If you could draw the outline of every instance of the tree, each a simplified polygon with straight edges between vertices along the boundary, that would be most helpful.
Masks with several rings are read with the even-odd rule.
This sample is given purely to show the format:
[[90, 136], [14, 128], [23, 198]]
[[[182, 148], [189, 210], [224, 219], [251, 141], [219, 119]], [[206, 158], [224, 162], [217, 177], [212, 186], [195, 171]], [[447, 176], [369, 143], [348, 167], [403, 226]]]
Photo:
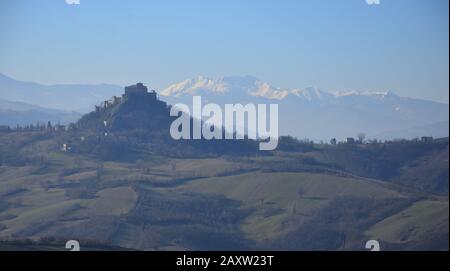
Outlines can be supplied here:
[[358, 138], [358, 142], [363, 143], [366, 137], [365, 133], [358, 133], [357, 138]]

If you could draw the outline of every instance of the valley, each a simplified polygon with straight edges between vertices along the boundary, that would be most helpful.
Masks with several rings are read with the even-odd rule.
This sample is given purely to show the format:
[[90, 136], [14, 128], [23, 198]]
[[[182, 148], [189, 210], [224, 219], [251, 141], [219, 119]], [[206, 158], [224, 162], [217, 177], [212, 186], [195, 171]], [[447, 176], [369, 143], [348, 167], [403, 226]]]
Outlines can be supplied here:
[[[238, 250], [253, 249], [273, 250], [364, 250], [364, 242], [370, 239], [378, 239], [384, 249], [402, 250], [417, 249], [446, 249], [448, 245], [448, 182], [442, 185], [439, 176], [427, 175], [424, 170], [436, 169], [443, 162], [443, 174], [448, 174], [448, 138], [429, 142], [396, 142], [367, 145], [313, 145], [285, 140], [280, 140], [280, 149], [267, 155], [229, 155], [199, 154], [191, 158], [182, 158], [141, 151], [130, 159], [126, 153], [107, 159], [99, 159], [95, 154], [60, 151], [61, 138], [74, 137], [74, 131], [56, 133], [40, 132], [20, 132], [0, 133], [0, 152], [2, 156], [0, 171], [0, 239], [47, 238], [94, 240], [125, 248], [149, 250]], [[400, 154], [389, 175], [384, 168], [377, 170], [377, 159], [386, 152]], [[422, 178], [411, 183], [405, 181], [409, 171]], [[408, 144], [409, 153], [401, 152], [403, 144]], [[297, 148], [285, 148], [287, 143], [297, 145]], [[435, 160], [440, 152], [444, 160]], [[108, 144], [100, 140], [97, 145]]]

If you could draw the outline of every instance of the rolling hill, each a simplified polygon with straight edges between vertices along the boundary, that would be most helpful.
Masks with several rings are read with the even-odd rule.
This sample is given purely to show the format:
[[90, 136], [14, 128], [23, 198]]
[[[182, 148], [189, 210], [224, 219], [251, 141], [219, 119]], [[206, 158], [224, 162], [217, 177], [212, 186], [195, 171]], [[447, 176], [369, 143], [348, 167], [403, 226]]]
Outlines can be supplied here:
[[[86, 115], [68, 129], [29, 129], [0, 131], [0, 240], [7, 240], [10, 248], [30, 250], [39, 248], [13, 245], [29, 239], [52, 240], [90, 240], [97, 244], [108, 243], [111, 248], [125, 248], [147, 250], [363, 250], [368, 239], [380, 240], [382, 250], [448, 250], [448, 153], [449, 139], [406, 140], [363, 144], [318, 144], [289, 137], [280, 137], [278, 150], [267, 152], [259, 152], [252, 141], [207, 142], [203, 140], [178, 142], [168, 138], [167, 126], [170, 122], [167, 105], [149, 93], [125, 95], [106, 104]], [[54, 249], [51, 245], [42, 249]]]
[[122, 91], [122, 87], [108, 84], [91, 85], [85, 84], [76, 84], [44, 85], [31, 82], [27, 82], [16, 80], [0, 73], [0, 98], [6, 100], [26, 103], [50, 109], [57, 109], [65, 111], [73, 111], [85, 113], [94, 109], [94, 105], [99, 104], [100, 102], [108, 99], [114, 95], [119, 95]]
[[[337, 147], [317, 145], [307, 152], [297, 151], [277, 152], [269, 156], [253, 156], [243, 157], [223, 156], [196, 158], [170, 157], [156, 154], [143, 156], [137, 160], [110, 161], [77, 152], [61, 152], [58, 138], [70, 136], [71, 131], [57, 134], [23, 133], [0, 133], [0, 152], [3, 157], [0, 169], [0, 239], [47, 238], [111, 241], [112, 245], [127, 248], [151, 250], [242, 250], [250, 249], [280, 250], [363, 250], [365, 241], [377, 238], [385, 250], [448, 250], [448, 226], [448, 191], [441, 196], [427, 192], [427, 187], [358, 176], [340, 167], [311, 158]], [[421, 165], [405, 168], [398, 164], [404, 174], [409, 171], [416, 175], [424, 169]], [[439, 182], [439, 177], [427, 176], [426, 183]], [[343, 153], [352, 152], [347, 147], [335, 150]], [[436, 148], [448, 148], [448, 139], [445, 147], [437, 143]], [[433, 152], [418, 156], [428, 158]], [[396, 148], [392, 144], [386, 148]]]
[[49, 121], [54, 124], [61, 123], [59, 124], [65, 125], [70, 123], [75, 122], [81, 117], [81, 113], [53, 109], [49, 109], [21, 102], [13, 102], [5, 100], [0, 100], [0, 125], [6, 125], [12, 127], [20, 126], [24, 126], [32, 124], [34, 125], [37, 123], [45, 124]]

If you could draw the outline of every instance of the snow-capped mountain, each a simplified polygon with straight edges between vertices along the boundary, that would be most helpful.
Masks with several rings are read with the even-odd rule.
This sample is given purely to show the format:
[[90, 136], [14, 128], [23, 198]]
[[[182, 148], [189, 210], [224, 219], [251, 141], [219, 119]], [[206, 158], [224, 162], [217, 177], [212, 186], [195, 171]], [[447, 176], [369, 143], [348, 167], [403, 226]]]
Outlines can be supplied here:
[[245, 96], [250, 96], [264, 98], [270, 100], [276, 100], [280, 101], [295, 98], [308, 101], [337, 102], [346, 98], [359, 97], [366, 97], [380, 100], [392, 98], [399, 98], [396, 94], [391, 91], [377, 91], [373, 92], [365, 91], [346, 91], [326, 92], [316, 87], [298, 88], [291, 89], [276, 87], [270, 84], [252, 76], [234, 76], [211, 78], [200, 75], [197, 77], [173, 84], [164, 89], [160, 94], [167, 97], [174, 97], [179, 98], [185, 95], [191, 96], [198, 95], [207, 95], [216, 94], [224, 98], [228, 96], [237, 95], [236, 99]]
[[[341, 139], [354, 136], [358, 133], [363, 132], [372, 137], [392, 131], [405, 130], [415, 127], [422, 127], [439, 122], [448, 122], [449, 106], [446, 104], [423, 100], [401, 97], [390, 91], [351, 91], [329, 92], [321, 90], [317, 87], [299, 88], [292, 89], [276, 87], [252, 76], [241, 77], [237, 76], [210, 78], [203, 76], [195, 77], [169, 86], [162, 91], [161, 95], [172, 104], [179, 103], [191, 104], [193, 95], [201, 95], [204, 102], [212, 102], [220, 104], [231, 103], [279, 103], [279, 112], [280, 134], [289, 135], [317, 140], [328, 140], [334, 137]], [[423, 130], [423, 135], [435, 135], [432, 131]], [[443, 125], [443, 130], [447, 127]], [[442, 135], [442, 131], [437, 134]]]
[[[171, 104], [181, 103], [192, 104], [192, 95], [201, 95], [204, 103], [213, 102], [222, 105], [228, 103], [254, 104], [265, 103], [279, 103], [279, 129], [280, 135], [291, 135], [303, 138], [327, 141], [331, 138], [344, 139], [362, 132], [366, 133], [368, 137], [378, 137], [382, 134], [385, 139], [391, 136], [408, 138], [412, 135], [437, 136], [448, 135], [448, 125], [442, 125], [448, 123], [449, 105], [425, 100], [400, 97], [391, 91], [379, 92], [353, 91], [331, 92], [323, 91], [316, 87], [296, 88], [291, 89], [278, 87], [252, 76], [233, 76], [213, 78], [199, 76], [169, 86], [160, 92], [161, 99]], [[93, 109], [94, 105], [108, 99], [114, 95], [121, 95], [123, 91], [122, 86], [108, 85], [42, 85], [34, 83], [18, 81], [0, 74], [0, 99], [22, 102], [42, 107], [70, 111], [87, 112]]]
[[179, 97], [185, 94], [194, 95], [201, 95], [210, 93], [234, 95], [238, 95], [247, 94], [256, 97], [263, 97], [269, 99], [283, 100], [291, 92], [288, 90], [281, 89], [275, 87], [252, 76], [239, 77], [235, 76], [214, 78], [208, 78], [200, 75], [193, 79], [189, 79], [172, 85], [162, 91], [160, 95], [167, 96], [172, 96]]
[[186, 94], [191, 95], [199, 95], [213, 93], [217, 94], [238, 95], [240, 96], [245, 95], [264, 98], [271, 100], [282, 100], [290, 96], [296, 96], [300, 98], [308, 100], [317, 99], [321, 99], [329, 94], [323, 92], [317, 88], [295, 89], [284, 89], [277, 87], [251, 76], [245, 76], [241, 77], [237, 76], [220, 77], [216, 78], [210, 78], [200, 75], [195, 78], [185, 80], [179, 83], [174, 84], [168, 87], [161, 92], [161, 95], [166, 96], [180, 97]]

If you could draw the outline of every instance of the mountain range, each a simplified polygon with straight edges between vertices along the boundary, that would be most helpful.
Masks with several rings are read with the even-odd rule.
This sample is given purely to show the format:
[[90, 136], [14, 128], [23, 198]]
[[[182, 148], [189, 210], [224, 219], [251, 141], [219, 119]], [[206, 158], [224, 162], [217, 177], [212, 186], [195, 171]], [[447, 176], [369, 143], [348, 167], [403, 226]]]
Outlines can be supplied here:
[[[191, 104], [193, 95], [201, 95], [204, 103], [212, 102], [222, 105], [228, 103], [279, 103], [279, 127], [280, 135], [290, 135], [303, 139], [319, 140], [327, 141], [333, 138], [341, 140], [364, 132], [368, 138], [388, 139], [405, 138], [409, 139], [422, 136], [430, 136], [439, 137], [448, 136], [448, 126], [449, 104], [397, 96], [393, 91], [368, 92], [364, 91], [328, 92], [315, 87], [289, 89], [276, 87], [253, 76], [234, 76], [211, 78], [202, 75], [170, 85], [159, 93], [170, 105], [180, 103]], [[0, 74], [0, 98], [5, 100], [0, 106], [0, 111], [4, 113], [6, 101], [20, 102], [45, 108], [85, 113], [93, 110], [96, 104], [122, 92], [121, 86], [107, 84], [93, 85], [47, 85], [18, 81]], [[2, 113], [0, 124], [14, 125], [18, 118], [26, 118], [26, 116], [17, 117], [9, 106], [9, 114]], [[65, 114], [57, 112], [51, 119], [63, 122], [68, 119], [57, 119]]]
[[74, 111], [82, 113], [86, 113], [92, 110], [96, 104], [108, 99], [114, 95], [118, 95], [122, 92], [123, 87], [115, 85], [109, 84], [87, 85], [89, 84], [69, 84], [47, 85], [39, 84], [31, 82], [18, 81], [7, 76], [0, 74], [0, 99], [17, 102], [21, 102], [39, 106], [44, 108], [64, 110], [65, 111]]
[[15, 127], [16, 125], [23, 126], [34, 124], [38, 123], [45, 124], [49, 121], [54, 124], [66, 124], [71, 123], [77, 121], [81, 117], [80, 113], [74, 111], [70, 111], [54, 109], [50, 109], [42, 107], [21, 102], [13, 102], [5, 100], [0, 99], [0, 125], [6, 125], [11, 127]]
[[[401, 97], [391, 91], [367, 92], [350, 91], [346, 92], [326, 92], [316, 87], [287, 89], [275, 87], [252, 76], [208, 78], [203, 76], [199, 76], [167, 87], [161, 93], [169, 103], [174, 104], [180, 102], [190, 104], [193, 95], [201, 95], [203, 100], [220, 104], [231, 103], [279, 103], [279, 118], [280, 134], [312, 139], [328, 141], [331, 137], [341, 139], [363, 133], [372, 138], [392, 139], [397, 138], [411, 138], [419, 136], [448, 136], [448, 123], [449, 105], [431, 101]], [[435, 129], [425, 129], [431, 125]]]

